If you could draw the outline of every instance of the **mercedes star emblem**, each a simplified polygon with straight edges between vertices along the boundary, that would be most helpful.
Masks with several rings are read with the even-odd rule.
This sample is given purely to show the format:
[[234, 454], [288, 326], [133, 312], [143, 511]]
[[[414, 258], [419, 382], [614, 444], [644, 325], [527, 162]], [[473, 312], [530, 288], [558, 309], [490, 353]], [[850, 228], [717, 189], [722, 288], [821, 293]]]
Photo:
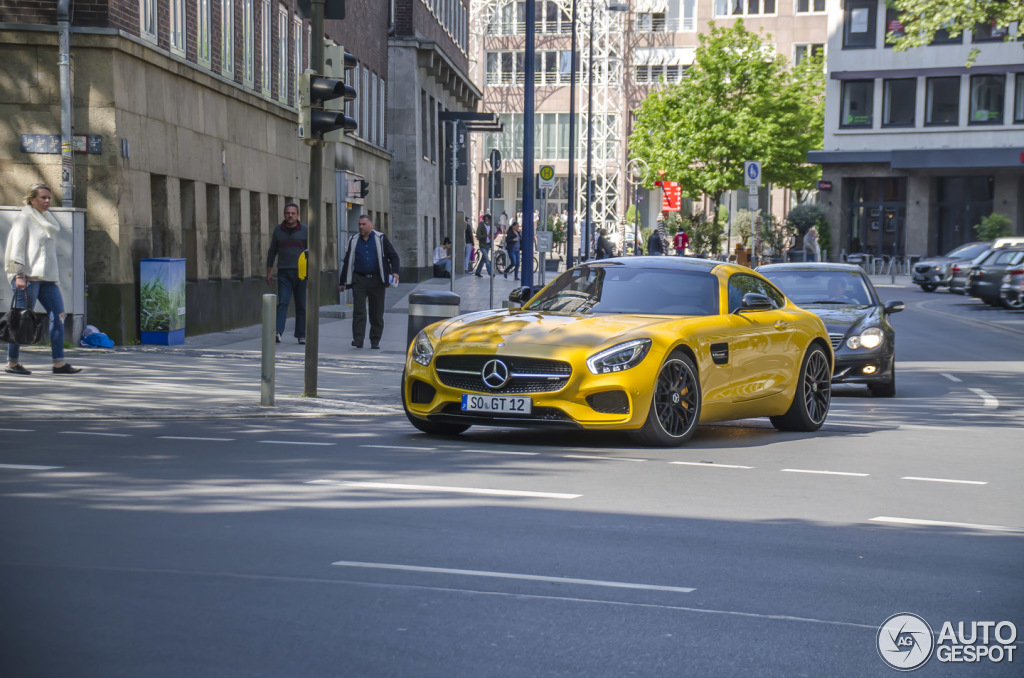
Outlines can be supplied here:
[[510, 375], [508, 366], [500, 360], [494, 359], [488, 361], [483, 367], [481, 371], [481, 376], [484, 383], [487, 387], [493, 390], [498, 390], [505, 386], [509, 379]]

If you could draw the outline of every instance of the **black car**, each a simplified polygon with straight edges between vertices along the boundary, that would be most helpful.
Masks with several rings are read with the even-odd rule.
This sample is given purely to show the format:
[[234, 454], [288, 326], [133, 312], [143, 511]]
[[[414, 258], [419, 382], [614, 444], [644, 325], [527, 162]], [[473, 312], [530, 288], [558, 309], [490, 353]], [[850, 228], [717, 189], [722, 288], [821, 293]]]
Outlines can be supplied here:
[[857, 265], [825, 263], [792, 263], [761, 266], [757, 270], [775, 284], [796, 304], [818, 315], [827, 327], [835, 357], [832, 383], [865, 383], [875, 397], [891, 397], [895, 395], [895, 332], [889, 321], [889, 314], [904, 310], [903, 301], [891, 301], [883, 304], [864, 270]]
[[985, 258], [972, 264], [969, 271], [967, 290], [971, 296], [978, 298], [992, 306], [1004, 305], [1001, 296], [1000, 290], [1003, 278], [1007, 271], [1011, 270], [1024, 261], [1024, 247], [1006, 247], [993, 250]]
[[912, 276], [913, 282], [919, 285], [926, 292], [934, 291], [937, 287], [948, 286], [951, 276], [951, 269], [954, 264], [962, 264], [970, 261], [983, 253], [993, 245], [989, 241], [978, 241], [961, 245], [942, 256], [921, 260], [914, 264]]

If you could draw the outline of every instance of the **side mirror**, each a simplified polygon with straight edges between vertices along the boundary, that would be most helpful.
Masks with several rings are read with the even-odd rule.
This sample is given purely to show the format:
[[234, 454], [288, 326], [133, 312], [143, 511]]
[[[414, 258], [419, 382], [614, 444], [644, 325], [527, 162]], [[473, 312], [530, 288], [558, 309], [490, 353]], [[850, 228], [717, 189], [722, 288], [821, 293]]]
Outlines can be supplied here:
[[512, 289], [508, 296], [509, 308], [519, 308], [532, 297], [532, 292], [530, 288], [524, 287], [520, 287]]
[[905, 310], [905, 304], [901, 301], [894, 300], [887, 302], [884, 306], [884, 313], [889, 314], [899, 312]]
[[774, 308], [770, 299], [765, 295], [757, 293], [747, 293], [743, 295], [741, 306], [736, 312], [749, 311], [770, 310]]

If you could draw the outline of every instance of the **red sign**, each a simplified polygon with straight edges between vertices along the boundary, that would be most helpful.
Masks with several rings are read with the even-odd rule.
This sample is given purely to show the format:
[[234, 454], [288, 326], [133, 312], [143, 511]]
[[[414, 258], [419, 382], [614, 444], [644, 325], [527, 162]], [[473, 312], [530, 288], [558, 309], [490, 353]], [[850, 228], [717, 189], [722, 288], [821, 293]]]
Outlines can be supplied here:
[[681, 189], [678, 182], [668, 181], [661, 182], [663, 192], [662, 211], [681, 211]]
[[832, 181], [827, 181], [819, 180], [817, 183], [818, 190], [832, 190]]

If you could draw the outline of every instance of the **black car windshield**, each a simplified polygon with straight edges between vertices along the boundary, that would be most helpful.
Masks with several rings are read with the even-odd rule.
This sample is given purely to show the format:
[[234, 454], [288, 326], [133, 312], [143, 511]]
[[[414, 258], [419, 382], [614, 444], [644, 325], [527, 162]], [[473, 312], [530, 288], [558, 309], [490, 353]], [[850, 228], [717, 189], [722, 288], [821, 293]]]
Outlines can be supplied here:
[[717, 278], [707, 271], [690, 271], [654, 268], [641, 268], [619, 265], [583, 265], [562, 274], [525, 306], [523, 310], [576, 314], [605, 313], [667, 315], [717, 315], [719, 311]]
[[833, 270], [786, 270], [784, 271], [762, 271], [766, 277], [782, 290], [796, 305], [823, 304], [838, 304], [864, 306], [874, 304], [873, 296], [861, 274], [855, 271]]
[[954, 249], [944, 256], [948, 258], [973, 259], [983, 253], [990, 247], [990, 243], [979, 243], [963, 245]]

